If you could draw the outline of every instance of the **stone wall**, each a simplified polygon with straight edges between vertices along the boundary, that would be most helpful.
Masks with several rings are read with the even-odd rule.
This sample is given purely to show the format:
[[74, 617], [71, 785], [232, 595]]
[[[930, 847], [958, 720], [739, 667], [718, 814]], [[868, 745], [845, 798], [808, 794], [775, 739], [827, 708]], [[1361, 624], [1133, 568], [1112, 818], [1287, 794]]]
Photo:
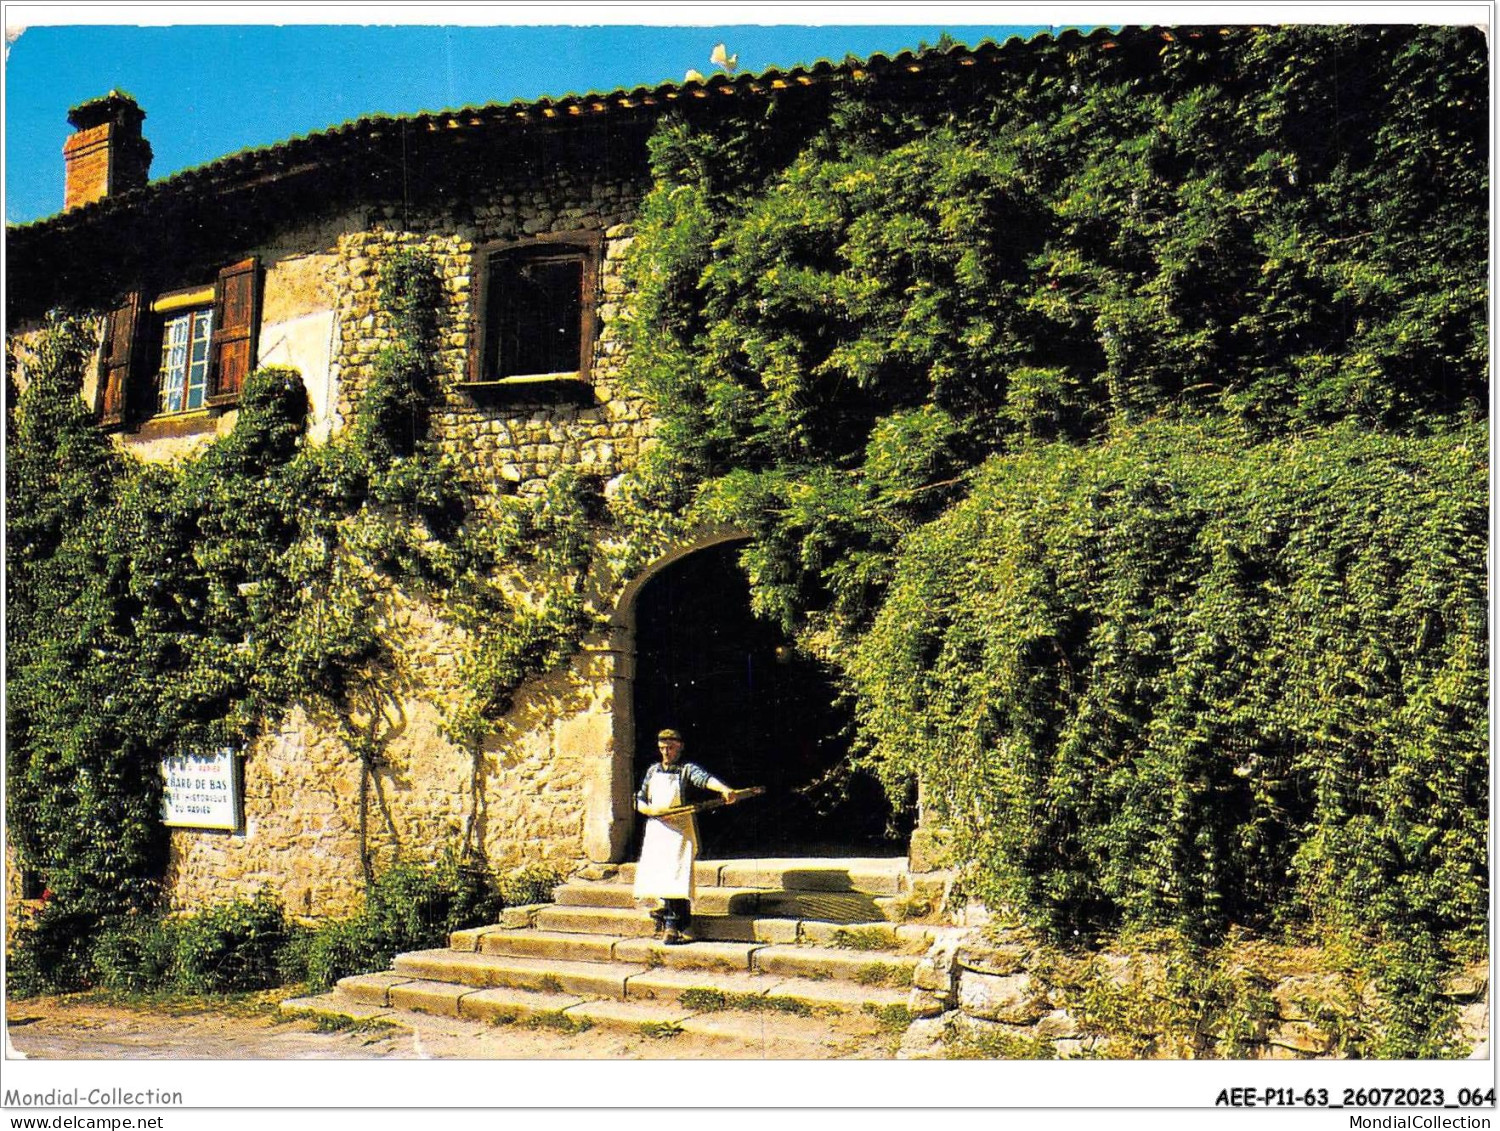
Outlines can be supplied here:
[[[443, 280], [438, 377], [443, 399], [432, 416], [438, 443], [489, 496], [537, 493], [564, 466], [609, 481], [632, 467], [652, 429], [644, 407], [619, 389], [621, 267], [640, 184], [599, 184], [555, 169], [526, 191], [500, 191], [489, 203], [465, 203], [463, 220], [450, 213], [406, 218], [398, 228], [393, 209], [268, 250], [260, 357], [263, 363], [299, 363], [314, 401], [314, 418], [337, 430], [354, 418], [378, 353], [394, 339], [390, 318], [379, 308], [378, 281], [382, 261], [405, 248], [431, 255]], [[538, 862], [564, 873], [588, 861], [617, 858], [628, 830], [630, 752], [615, 697], [630, 663], [601, 639], [591, 640], [569, 668], [523, 686], [512, 709], [477, 751], [456, 746], [443, 735], [443, 707], [458, 695], [453, 675], [461, 639], [441, 618], [392, 594], [386, 627], [400, 636], [401, 667], [379, 705], [355, 721], [380, 734], [381, 761], [366, 783], [361, 822], [361, 769], [330, 722], [296, 712], [249, 750], [244, 767], [244, 828], [236, 833], [173, 831], [169, 887], [175, 907], [190, 908], [271, 886], [294, 914], [311, 917], [348, 913], [358, 906], [362, 886], [359, 845], [366, 843], [377, 867], [399, 853], [422, 860], [473, 842], [498, 871]], [[604, 241], [591, 404], [527, 402], [504, 390], [476, 399], [465, 391], [478, 256], [486, 242], [543, 232], [599, 231]], [[325, 372], [304, 363], [319, 340], [328, 342]]]
[[[990, 927], [943, 930], [916, 969], [908, 1007], [914, 1019], [902, 1042], [901, 1059], [944, 1059], [949, 1057], [1191, 1059], [1228, 1056], [1239, 1059], [1323, 1059], [1343, 1056], [1334, 1018], [1371, 1014], [1378, 1002], [1378, 989], [1351, 985], [1343, 974], [1329, 971], [1323, 955], [1315, 949], [1246, 944], [1237, 952], [1220, 985], [1222, 1013], [1186, 1017], [1165, 976], [1171, 957], [1151, 951], [1064, 956], [1023, 929]], [[1489, 968], [1481, 962], [1453, 976], [1445, 990], [1458, 1012], [1458, 1037], [1476, 1059], [1488, 1058]]]

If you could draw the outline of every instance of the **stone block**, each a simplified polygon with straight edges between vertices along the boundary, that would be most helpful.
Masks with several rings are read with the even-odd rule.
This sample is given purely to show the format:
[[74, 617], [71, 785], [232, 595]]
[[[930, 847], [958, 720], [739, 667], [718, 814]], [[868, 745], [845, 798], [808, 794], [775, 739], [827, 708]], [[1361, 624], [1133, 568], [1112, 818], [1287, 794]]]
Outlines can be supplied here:
[[417, 980], [392, 986], [389, 992], [390, 1005], [394, 1008], [451, 1017], [460, 1017], [459, 1001], [466, 994], [474, 992], [471, 987], [439, 982]]
[[948, 966], [931, 958], [924, 958], [913, 968], [913, 985], [921, 989], [948, 995], [952, 993], [952, 972]]
[[1483, 967], [1475, 967], [1457, 972], [1450, 976], [1445, 987], [1445, 994], [1463, 1000], [1473, 1000], [1487, 995], [1489, 987], [1488, 970]]
[[1458, 1022], [1460, 1034], [1467, 1043], [1474, 1044], [1487, 1038], [1489, 1025], [1489, 1011], [1487, 1001], [1469, 1003], [1459, 1011]]
[[917, 1019], [905, 1031], [896, 1057], [900, 1060], [932, 1060], [945, 1058], [947, 1023], [943, 1017]]
[[1270, 993], [1279, 1018], [1290, 1021], [1309, 1021], [1310, 1004], [1335, 1000], [1339, 995], [1338, 977], [1334, 975], [1297, 975], [1283, 979], [1271, 987]]
[[1327, 1055], [1332, 1042], [1328, 1034], [1310, 1023], [1301, 1021], [1290, 1021], [1273, 1027], [1269, 1036], [1269, 1042], [1273, 1047], [1288, 1051], [1302, 1057], [1317, 1057]]
[[951, 1004], [948, 995], [932, 992], [928, 990], [914, 987], [909, 994], [907, 1004], [908, 1011], [915, 1018], [926, 1018], [938, 1016], [947, 1011]]
[[526, 929], [514, 931], [494, 931], [485, 935], [479, 949], [482, 953], [489, 954], [577, 961], [611, 962], [616, 939], [609, 936], [556, 933]]
[[751, 968], [751, 954], [765, 948], [753, 943], [699, 941], [687, 946], [667, 946], [655, 939], [624, 939], [615, 944], [613, 955], [615, 961], [634, 963], [649, 967], [665, 967], [677, 969], [722, 970], [747, 971]]
[[849, 947], [853, 949], [894, 949], [897, 944], [896, 929], [888, 922], [852, 923], [840, 924], [808, 920], [802, 923], [801, 940], [814, 945], [832, 947]]
[[1083, 1036], [1076, 1021], [1067, 1010], [1057, 1009], [1045, 1015], [1035, 1024], [1035, 1034], [1039, 1037], [1056, 1042], [1057, 1041], [1076, 1039]]
[[932, 872], [952, 865], [951, 851], [948, 844], [949, 836], [946, 830], [931, 826], [919, 826], [912, 834], [909, 852], [910, 869], [914, 872]]
[[816, 1010], [850, 1013], [861, 1013], [870, 1010], [906, 1005], [909, 994], [908, 990], [853, 984], [836, 981], [816, 981], [804, 979], [788, 979], [770, 989], [765, 996], [770, 1000], [799, 1002]]
[[957, 965], [966, 970], [989, 975], [1007, 975], [1017, 973], [1023, 969], [1031, 952], [1029, 947], [1012, 944], [995, 945], [980, 941], [967, 943], [957, 948], [955, 958]]
[[963, 970], [958, 981], [958, 996], [959, 1008], [970, 1017], [1016, 1025], [1028, 1025], [1038, 1020], [1049, 1011], [1049, 1007], [1037, 999], [1030, 977], [1024, 974], [992, 975]]
[[1097, 1043], [1094, 1038], [1064, 1038], [1055, 1041], [1053, 1046], [1057, 1059], [1061, 1060], [1076, 1059], [1090, 1057], [1094, 1051]]
[[534, 925], [537, 915], [551, 904], [529, 904], [503, 908], [501, 916], [501, 926], [508, 929], [518, 929], [530, 927]]
[[353, 975], [340, 979], [337, 985], [337, 994], [341, 997], [355, 1003], [377, 1006], [389, 1006], [391, 1002], [389, 992], [392, 987], [405, 984], [415, 980], [408, 976], [384, 973]]
[[452, 932], [449, 937], [450, 948], [456, 951], [467, 952], [476, 952], [483, 949], [483, 937], [488, 933], [497, 931], [501, 928], [491, 925], [483, 927], [461, 930]]
[[583, 1004], [585, 999], [577, 995], [535, 992], [504, 987], [494, 987], [465, 994], [458, 1002], [459, 1015], [467, 1019], [503, 1024], [525, 1019], [544, 1013], [554, 1013]]
[[800, 923], [793, 919], [756, 918], [753, 925], [753, 935], [756, 942], [771, 944], [792, 944], [798, 942]]

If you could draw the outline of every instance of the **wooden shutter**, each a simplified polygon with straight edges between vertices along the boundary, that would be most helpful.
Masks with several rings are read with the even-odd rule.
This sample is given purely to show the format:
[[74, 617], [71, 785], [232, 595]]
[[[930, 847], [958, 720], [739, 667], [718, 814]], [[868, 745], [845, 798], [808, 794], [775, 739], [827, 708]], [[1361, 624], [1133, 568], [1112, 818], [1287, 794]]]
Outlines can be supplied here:
[[246, 377], [254, 367], [260, 303], [258, 260], [253, 257], [222, 269], [218, 276], [215, 294], [212, 358], [207, 401], [211, 406], [237, 402]]
[[131, 292], [120, 306], [109, 313], [100, 364], [99, 394], [100, 425], [111, 428], [124, 426], [130, 414], [132, 394], [136, 384], [137, 354], [145, 355], [146, 349], [141, 332], [144, 305], [141, 292]]

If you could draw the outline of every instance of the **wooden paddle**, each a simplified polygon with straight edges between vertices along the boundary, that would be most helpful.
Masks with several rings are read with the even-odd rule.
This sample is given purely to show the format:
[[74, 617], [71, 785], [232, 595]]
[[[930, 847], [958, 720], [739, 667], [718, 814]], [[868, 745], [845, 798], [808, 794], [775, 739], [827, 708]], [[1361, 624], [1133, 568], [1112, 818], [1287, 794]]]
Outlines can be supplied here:
[[[722, 796], [693, 804], [676, 806], [651, 815], [657, 818], [671, 817], [702, 812], [722, 807], [730, 803]], [[765, 794], [765, 787], [748, 787], [750, 788], [730, 791], [736, 801]]]

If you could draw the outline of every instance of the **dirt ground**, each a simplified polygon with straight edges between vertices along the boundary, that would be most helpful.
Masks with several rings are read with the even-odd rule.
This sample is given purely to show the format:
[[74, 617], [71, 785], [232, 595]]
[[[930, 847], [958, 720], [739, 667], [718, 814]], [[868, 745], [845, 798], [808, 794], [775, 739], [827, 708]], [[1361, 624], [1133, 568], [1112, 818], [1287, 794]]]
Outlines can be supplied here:
[[811, 1019], [724, 1015], [725, 1026], [738, 1032], [736, 1037], [688, 1033], [658, 1037], [604, 1028], [569, 1033], [518, 1024], [496, 1026], [447, 1018], [407, 1016], [411, 1027], [368, 1024], [343, 1030], [320, 1031], [315, 1021], [282, 1017], [271, 999], [193, 1005], [114, 1004], [87, 999], [47, 997], [7, 1003], [6, 1056], [65, 1060], [204, 1059], [243, 1060], [453, 1059], [735, 1059], [889, 1058], [894, 1053], [889, 1036], [821, 1038], [818, 1023]]

